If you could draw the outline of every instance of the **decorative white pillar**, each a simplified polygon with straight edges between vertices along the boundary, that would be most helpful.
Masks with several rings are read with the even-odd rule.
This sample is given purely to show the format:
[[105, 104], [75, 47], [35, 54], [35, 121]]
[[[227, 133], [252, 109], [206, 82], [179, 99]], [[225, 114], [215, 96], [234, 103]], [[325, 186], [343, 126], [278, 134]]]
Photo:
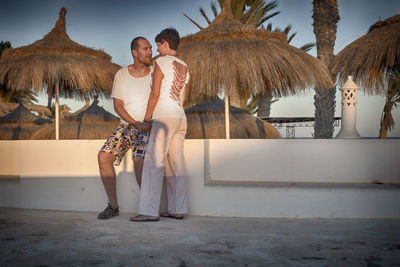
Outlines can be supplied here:
[[352, 76], [348, 76], [347, 80], [340, 90], [342, 95], [341, 108], [341, 129], [335, 138], [361, 138], [361, 137], [356, 128], [356, 110], [357, 96], [358, 86], [352, 81]]

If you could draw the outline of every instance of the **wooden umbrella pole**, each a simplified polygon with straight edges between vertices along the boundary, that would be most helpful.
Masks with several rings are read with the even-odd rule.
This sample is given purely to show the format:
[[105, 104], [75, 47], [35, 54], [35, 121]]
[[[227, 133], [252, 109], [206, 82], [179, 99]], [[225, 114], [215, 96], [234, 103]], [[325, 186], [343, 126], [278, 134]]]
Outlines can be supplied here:
[[59, 140], [59, 94], [58, 81], [55, 86], [55, 139], [58, 140]]
[[230, 117], [229, 110], [229, 97], [227, 94], [225, 97], [225, 125], [226, 135], [226, 139], [230, 139], [230, 124], [229, 115]]

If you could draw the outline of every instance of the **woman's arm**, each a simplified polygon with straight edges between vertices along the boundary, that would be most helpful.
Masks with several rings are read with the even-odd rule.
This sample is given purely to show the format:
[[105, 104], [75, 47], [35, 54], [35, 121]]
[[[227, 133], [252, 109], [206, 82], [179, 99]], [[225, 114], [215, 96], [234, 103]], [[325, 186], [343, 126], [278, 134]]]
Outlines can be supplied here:
[[164, 78], [164, 75], [161, 70], [157, 63], [155, 63], [154, 73], [153, 76], [153, 80], [152, 89], [149, 98], [146, 113], [144, 119], [145, 121], [149, 121], [152, 117], [154, 110], [159, 99], [162, 79]]

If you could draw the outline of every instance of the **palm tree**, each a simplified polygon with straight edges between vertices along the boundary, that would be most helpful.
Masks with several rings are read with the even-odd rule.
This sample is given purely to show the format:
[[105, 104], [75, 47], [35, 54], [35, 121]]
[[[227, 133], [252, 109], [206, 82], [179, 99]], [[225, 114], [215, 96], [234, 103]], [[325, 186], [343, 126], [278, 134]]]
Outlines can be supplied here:
[[388, 89], [386, 93], [386, 102], [383, 111], [380, 123], [379, 139], [386, 139], [388, 130], [392, 130], [395, 124], [392, 115], [392, 109], [394, 105], [397, 109], [397, 104], [400, 103], [400, 74], [396, 71], [392, 71], [389, 76], [389, 85]]
[[1, 41], [0, 44], [0, 57], [1, 59], [1, 55], [3, 51], [4, 50], [8, 48], [12, 48], [12, 46], [10, 42], [8, 41]]
[[32, 91], [24, 91], [26, 90], [20, 91], [12, 91], [0, 90], [0, 102], [13, 103], [24, 103], [33, 104], [34, 102], [38, 102], [37, 95], [37, 94]]
[[[313, 0], [313, 20], [314, 32], [316, 37], [317, 53], [317, 57], [329, 68], [334, 56], [333, 52], [336, 38], [337, 24], [340, 18], [339, 16], [337, 0]], [[317, 138], [332, 138], [334, 130], [335, 97], [335, 87], [330, 88], [315, 88], [314, 104], [315, 106], [315, 114], [314, 137]]]

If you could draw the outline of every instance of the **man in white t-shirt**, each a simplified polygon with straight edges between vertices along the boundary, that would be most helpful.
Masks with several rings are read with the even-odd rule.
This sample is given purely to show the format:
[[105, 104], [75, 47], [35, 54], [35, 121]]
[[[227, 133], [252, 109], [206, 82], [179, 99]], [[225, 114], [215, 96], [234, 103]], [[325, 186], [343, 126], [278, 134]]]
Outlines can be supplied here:
[[140, 188], [144, 158], [149, 132], [144, 132], [140, 130], [145, 128], [142, 124], [146, 110], [148, 100], [151, 89], [152, 77], [152, 66], [151, 68], [152, 53], [151, 46], [147, 39], [141, 37], [137, 37], [131, 41], [131, 51], [134, 59], [134, 63], [126, 67], [121, 68], [115, 75], [111, 97], [113, 97], [114, 109], [121, 118], [121, 125], [110, 135], [98, 154], [98, 159], [99, 169], [103, 184], [109, 201], [107, 206], [104, 211], [98, 214], [98, 219], [108, 219], [119, 214], [119, 210], [116, 191], [116, 177], [114, 165], [118, 166], [128, 150], [132, 147], [132, 157], [134, 164], [135, 175]]

